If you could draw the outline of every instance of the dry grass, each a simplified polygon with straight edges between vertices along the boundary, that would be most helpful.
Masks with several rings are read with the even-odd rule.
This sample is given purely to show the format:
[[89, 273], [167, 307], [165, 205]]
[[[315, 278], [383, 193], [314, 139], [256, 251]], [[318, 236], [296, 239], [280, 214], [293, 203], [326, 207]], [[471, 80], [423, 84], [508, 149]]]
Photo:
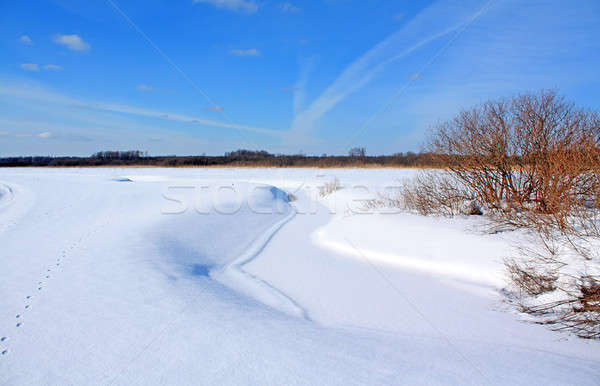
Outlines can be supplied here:
[[333, 193], [338, 190], [341, 189], [341, 185], [339, 180], [336, 178], [332, 180], [319, 187], [319, 196], [324, 197], [328, 195]]
[[322, 169], [326, 170], [335, 169], [381, 169], [404, 170], [427, 170], [431, 169], [442, 170], [445, 168], [433, 166], [407, 166], [379, 164], [366, 164], [321, 166], [309, 165], [282, 165], [278, 166], [268, 165], [246, 165], [224, 164], [222, 165], [113, 165], [88, 165], [66, 166], [19, 166], [31, 169], [48, 169], [62, 169], [66, 168], [70, 169], [83, 168], [101, 168], [146, 169], [150, 168], [171, 169], [176, 169], [180, 168], [185, 169]]

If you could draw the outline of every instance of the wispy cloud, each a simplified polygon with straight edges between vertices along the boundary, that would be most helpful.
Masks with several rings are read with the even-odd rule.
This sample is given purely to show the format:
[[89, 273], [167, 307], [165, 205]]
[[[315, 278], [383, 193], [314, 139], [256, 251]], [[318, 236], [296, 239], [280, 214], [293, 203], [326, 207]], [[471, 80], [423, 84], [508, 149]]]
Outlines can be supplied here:
[[213, 112], [223, 111], [224, 110], [223, 106], [211, 106], [206, 108], [205, 107], [204, 111]]
[[117, 104], [101, 102], [84, 101], [38, 87], [28, 87], [21, 85], [16, 85], [12, 86], [0, 83], [0, 95], [6, 95], [15, 98], [49, 102], [72, 107], [101, 111], [114, 112], [123, 114], [147, 117], [189, 123], [213, 127], [231, 129], [250, 132], [276, 137], [281, 137], [281, 131], [268, 129], [247, 125], [227, 122], [223, 122], [180, 114], [162, 111], [147, 109], [121, 104]]
[[[21, 69], [26, 70], [24, 71], [38, 72], [40, 71], [40, 67], [38, 64], [34, 63], [24, 63], [20, 65]], [[53, 64], [47, 64], [42, 67], [44, 70], [51, 71], [59, 71], [63, 69], [63, 67], [59, 65]]]
[[76, 34], [66, 35], [58, 34], [53, 37], [53, 42], [58, 43], [56, 44], [62, 45], [71, 50], [76, 51], [86, 51], [90, 50], [91, 46], [80, 37], [80, 36]]
[[555, 87], [569, 96], [576, 95], [581, 84], [591, 84], [600, 80], [599, 72], [590, 67], [582, 66], [582, 62], [594, 63], [600, 59], [600, 42], [595, 38], [600, 30], [598, 22], [598, 3], [588, 2], [566, 3], [560, 0], [547, 0], [542, 3], [508, 0], [495, 3], [491, 11], [482, 16], [475, 26], [461, 36], [452, 49], [441, 58], [435, 70], [427, 73], [418, 80], [419, 88], [396, 104], [388, 116], [402, 116], [412, 129], [417, 130], [415, 136], [422, 138], [429, 125], [438, 120], [450, 119], [458, 110], [488, 99], [544, 88]]
[[314, 126], [315, 121], [321, 117], [350, 95], [366, 85], [392, 63], [405, 57], [422, 47], [455, 31], [467, 22], [473, 18], [473, 12], [477, 7], [460, 6], [448, 0], [443, 0], [435, 3], [421, 12], [401, 29], [376, 45], [348, 66], [326, 90], [303, 111], [296, 115], [291, 126], [291, 132], [296, 134], [309, 132]]
[[136, 89], [139, 91], [145, 92], [152, 91], [153, 89], [153, 88], [149, 86], [144, 84], [141, 84], [136, 87]]
[[301, 11], [301, 9], [290, 2], [284, 2], [279, 4], [279, 9], [284, 13], [297, 13]]
[[20, 65], [21, 69], [25, 70], [26, 71], [37, 72], [40, 70], [38, 64], [32, 63], [24, 63]]
[[306, 94], [306, 85], [314, 66], [315, 58], [310, 58], [301, 64], [300, 74], [294, 86], [295, 91], [294, 93], [293, 106], [293, 110], [295, 116], [300, 113], [305, 104]]
[[253, 1], [245, 0], [194, 0], [194, 3], [204, 3], [212, 5], [218, 8], [224, 9], [236, 12], [247, 13], [249, 14], [257, 12], [259, 7], [257, 3]]
[[21, 43], [25, 45], [32, 45], [33, 43], [32, 39], [27, 35], [23, 35], [17, 40]]
[[[71, 142], [86, 142], [93, 141], [95, 135], [89, 133], [105, 133], [111, 129], [105, 126], [89, 128], [78, 123], [67, 125], [58, 124], [54, 122], [50, 122], [45, 119], [32, 118], [22, 119], [8, 119], [0, 118], [0, 127], [11, 127], [13, 132], [5, 131], [0, 132], [0, 135], [16, 137], [36, 137], [46, 139], [50, 138], [55, 140], [59, 140]], [[39, 132], [41, 126], [43, 126], [45, 131]], [[144, 127], [146, 133], [150, 128]], [[82, 130], [85, 134], [81, 134]]]
[[259, 56], [261, 55], [260, 51], [255, 48], [251, 48], [249, 49], [233, 49], [229, 50], [229, 54], [239, 56]]
[[[12, 134], [8, 132], [0, 132], [0, 135], [7, 135], [7, 136], [11, 135], [17, 138], [27, 138], [29, 137], [46, 139], [52, 137], [52, 133], [47, 131], [46, 132], [42, 132], [37, 134], [29, 132], [30, 133], [24, 132], [26, 133], [20, 132], [19, 132]], [[4, 123], [1, 120], [0, 123]]]
[[63, 67], [59, 65], [53, 64], [47, 64], [42, 67], [46, 70], [55, 71], [59, 71], [63, 69]]

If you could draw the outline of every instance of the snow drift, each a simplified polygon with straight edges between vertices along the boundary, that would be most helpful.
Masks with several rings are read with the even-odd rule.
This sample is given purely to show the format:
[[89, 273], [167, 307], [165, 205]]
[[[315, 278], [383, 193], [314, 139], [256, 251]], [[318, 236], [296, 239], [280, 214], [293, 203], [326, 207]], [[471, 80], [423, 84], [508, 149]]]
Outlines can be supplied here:
[[[0, 265], [0, 383], [5, 384], [448, 384], [571, 384], [594, 384], [600, 375], [598, 342], [587, 342], [520, 321], [517, 315], [505, 312], [497, 290], [503, 285], [496, 259], [510, 247], [510, 238], [477, 235], [467, 223], [438, 222], [409, 215], [359, 217], [346, 209], [357, 194], [352, 185], [382, 186], [406, 175], [404, 171], [376, 170], [353, 170], [201, 169], [162, 170], [158, 169], [13, 169], [1, 171], [0, 179], [15, 192], [10, 206], [0, 212]], [[345, 186], [324, 200], [310, 190], [335, 176]], [[294, 194], [296, 201], [289, 203], [286, 191]]]

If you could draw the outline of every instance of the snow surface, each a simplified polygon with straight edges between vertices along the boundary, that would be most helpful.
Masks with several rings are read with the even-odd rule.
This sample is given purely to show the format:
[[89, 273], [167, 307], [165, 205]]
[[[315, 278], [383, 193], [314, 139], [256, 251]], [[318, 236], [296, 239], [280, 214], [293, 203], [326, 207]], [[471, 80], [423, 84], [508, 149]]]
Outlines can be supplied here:
[[[512, 254], [517, 232], [492, 235], [481, 233], [481, 218], [435, 219], [400, 213], [365, 213], [360, 201], [414, 173], [400, 170], [238, 169], [0, 169], [0, 384], [105, 384], [109, 385], [166, 384], [598, 384], [600, 373], [600, 345], [523, 321], [523, 317], [504, 302], [500, 291], [506, 283], [501, 260]], [[326, 197], [319, 197], [317, 187], [338, 177], [344, 188]]]

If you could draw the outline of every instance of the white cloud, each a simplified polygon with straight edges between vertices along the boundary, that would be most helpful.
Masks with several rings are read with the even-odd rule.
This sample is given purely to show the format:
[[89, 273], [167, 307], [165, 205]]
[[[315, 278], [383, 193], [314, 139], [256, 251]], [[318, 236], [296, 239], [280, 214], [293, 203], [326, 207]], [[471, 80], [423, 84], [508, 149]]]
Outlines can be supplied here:
[[147, 117], [159, 119], [163, 119], [180, 122], [192, 123], [212, 127], [226, 128], [277, 137], [282, 135], [281, 131], [240, 124], [234, 123], [216, 121], [202, 118], [161, 111], [145, 109], [126, 105], [100, 102], [83, 101], [37, 87], [25, 87], [22, 83], [13, 85], [8, 85], [0, 83], [0, 95], [10, 96], [14, 98], [21, 98], [30, 100], [41, 101], [62, 105], [100, 111], [113, 112], [130, 115]]
[[80, 36], [76, 34], [68, 35], [63, 35], [59, 34], [53, 37], [53, 41], [58, 44], [62, 45], [73, 51], [87, 51], [92, 47], [88, 43], [83, 40]]
[[286, 2], [279, 4], [279, 6], [280, 10], [284, 13], [297, 13], [301, 11], [301, 8], [298, 7], [294, 5], [290, 2]]
[[233, 49], [229, 50], [229, 54], [239, 56], [259, 56], [261, 55], [260, 51], [255, 48], [250, 48], [252, 49]]
[[251, 13], [255, 13], [258, 9], [258, 4], [252, 1], [246, 0], [194, 0], [194, 3], [203, 3], [210, 4], [218, 8], [226, 9], [232, 11], [236, 12]]
[[39, 71], [39, 67], [38, 64], [32, 63], [24, 63], [20, 65], [21, 69], [22, 69], [26, 71], [38, 72]]
[[27, 35], [23, 35], [17, 40], [21, 43], [27, 45], [32, 45], [33, 43], [32, 39]]
[[144, 84], [141, 84], [136, 87], [136, 89], [139, 91], [152, 91], [153, 89], [153, 88], [149, 86]]
[[[27, 138], [36, 137], [46, 139], [52, 137], [52, 133], [48, 131], [45, 132], [42, 132], [38, 134], [26, 133], [18, 132], [20, 133], [11, 134], [15, 136], [13, 137], [20, 138]], [[11, 133], [7, 132], [0, 132], [0, 135], [8, 135]], [[2, 120], [2, 123], [6, 123], [8, 121]]]
[[42, 67], [46, 70], [57, 71], [59, 71], [63, 69], [63, 67], [59, 65], [53, 64], [47, 64]]
[[224, 110], [223, 106], [211, 106], [204, 109], [206, 111], [212, 111], [210, 112], [218, 111], [222, 111]]

